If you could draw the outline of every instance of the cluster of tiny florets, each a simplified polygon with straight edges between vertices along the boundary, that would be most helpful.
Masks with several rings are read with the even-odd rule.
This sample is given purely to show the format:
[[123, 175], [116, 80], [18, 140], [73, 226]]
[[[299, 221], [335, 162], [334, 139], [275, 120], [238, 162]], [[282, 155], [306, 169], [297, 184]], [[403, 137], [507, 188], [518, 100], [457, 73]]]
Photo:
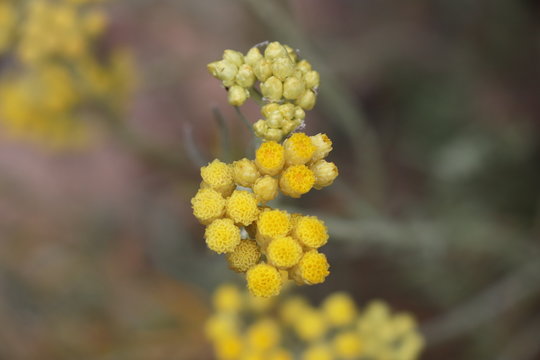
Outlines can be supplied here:
[[194, 215], [206, 228], [204, 238], [209, 249], [226, 256], [230, 269], [245, 274], [249, 292], [259, 298], [278, 296], [285, 282], [292, 280], [299, 285], [312, 285], [324, 282], [329, 273], [329, 264], [325, 255], [319, 249], [328, 242], [328, 233], [324, 222], [316, 217], [293, 214], [266, 205], [280, 194], [297, 199], [313, 189], [321, 189], [332, 184], [338, 174], [336, 164], [325, 160], [332, 149], [332, 142], [326, 134], [308, 135], [302, 132], [290, 133], [301, 124], [305, 116], [304, 110], [309, 110], [314, 106], [316, 93], [319, 83], [319, 75], [307, 61], [298, 59], [296, 52], [289, 46], [274, 42], [255, 46], [245, 55], [237, 51], [225, 50], [222, 60], [209, 64], [208, 68], [212, 75], [221, 80], [228, 91], [229, 101], [233, 106], [239, 106], [249, 97], [258, 81], [265, 104], [261, 110], [266, 119], [258, 121], [254, 126], [255, 134], [265, 139], [256, 150], [254, 159], [243, 158], [228, 164], [216, 159], [201, 169], [202, 182], [198, 191], [191, 201]]
[[[268, 297], [279, 295], [284, 280], [291, 279], [301, 286], [322, 283], [329, 274], [329, 264], [325, 255], [317, 250], [328, 242], [328, 233], [324, 222], [316, 217], [293, 214], [266, 206], [267, 202], [276, 198], [279, 192], [287, 196], [297, 198], [308, 192], [323, 180], [329, 186], [338, 174], [335, 165], [323, 159], [331, 151], [332, 143], [325, 134], [319, 134], [311, 137], [303, 133], [295, 133], [282, 144], [272, 141], [263, 142], [256, 152], [254, 160], [245, 158], [229, 164], [216, 160], [201, 168], [202, 185], [191, 201], [194, 215], [206, 228], [204, 237], [208, 248], [220, 254], [226, 254], [230, 268], [237, 272], [246, 273], [247, 287], [255, 296]], [[329, 164], [329, 168], [321, 170], [314, 166], [322, 162]], [[242, 228], [247, 236], [242, 240]]]
[[[326, 297], [318, 307], [312, 305], [303, 297], [296, 295], [288, 296], [281, 300], [255, 298], [249, 293], [241, 291], [235, 285], [228, 284], [220, 286], [214, 293], [213, 300], [214, 311], [205, 326], [206, 333], [213, 346], [217, 360], [235, 359], [314, 360], [348, 360], [355, 359], [392, 360], [414, 360], [418, 358], [424, 345], [424, 340], [418, 331], [414, 318], [409, 313], [393, 313], [384, 302], [376, 300], [359, 309], [351, 296], [345, 292], [336, 292]], [[263, 271], [271, 283], [275, 277], [272, 269], [267, 273], [267, 265], [261, 265], [253, 271]], [[291, 343], [295, 343], [294, 349], [287, 346]], [[263, 302], [253, 306], [258, 300]]]
[[250, 49], [245, 55], [240, 52], [232, 50], [225, 50], [222, 59], [208, 64], [208, 70], [215, 77], [222, 81], [223, 86], [228, 90], [228, 102], [234, 106], [240, 106], [255, 92], [260, 93], [264, 102], [268, 103], [260, 110], [265, 119], [258, 120], [253, 126], [255, 134], [263, 139], [280, 141], [303, 123], [305, 116], [305, 110], [310, 110], [314, 107], [320, 80], [319, 72], [313, 70], [309, 61], [299, 59], [297, 52], [289, 46], [276, 42], [260, 44]]

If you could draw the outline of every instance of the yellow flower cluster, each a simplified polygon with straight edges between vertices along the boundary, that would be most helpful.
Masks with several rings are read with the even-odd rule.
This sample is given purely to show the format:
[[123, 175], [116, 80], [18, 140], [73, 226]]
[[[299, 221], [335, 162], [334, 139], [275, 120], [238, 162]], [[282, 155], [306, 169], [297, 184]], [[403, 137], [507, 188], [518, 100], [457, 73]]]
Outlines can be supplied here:
[[98, 0], [2, 0], [0, 4], [0, 53], [13, 59], [4, 69], [0, 83], [0, 123], [8, 134], [14, 137], [33, 140], [56, 147], [78, 145], [87, 141], [93, 128], [91, 118], [104, 109], [114, 114], [122, 110], [131, 86], [132, 70], [131, 59], [124, 51], [114, 50], [97, 54], [96, 43], [107, 27], [107, 17], [103, 10], [93, 4]]
[[[264, 306], [253, 307], [254, 299], [250, 293], [241, 291], [234, 285], [229, 284], [218, 287], [213, 296], [214, 312], [207, 321], [205, 328], [207, 337], [211, 341], [217, 360], [272, 359], [333, 360], [371, 359], [376, 360], [414, 360], [418, 358], [425, 342], [418, 331], [414, 318], [408, 313], [392, 314], [386, 304], [380, 301], [372, 301], [363, 309], [358, 309], [353, 299], [345, 292], [333, 293], [326, 298], [319, 307], [312, 306], [305, 298], [298, 296], [290, 296], [278, 302], [270, 299], [265, 300]], [[288, 346], [293, 340], [297, 343], [293, 348]]]
[[[218, 78], [227, 89], [229, 103], [234, 106], [240, 106], [248, 99], [253, 92], [260, 92], [267, 103], [260, 111], [265, 118], [258, 121], [254, 124], [254, 131], [256, 135], [266, 140], [280, 141], [303, 123], [305, 116], [304, 110], [310, 110], [315, 106], [317, 90], [320, 82], [319, 72], [313, 70], [310, 63], [305, 60], [300, 60], [295, 50], [278, 42], [260, 44], [252, 48], [244, 55], [238, 51], [230, 50], [225, 50], [222, 59], [208, 64], [208, 70], [214, 77]], [[259, 89], [255, 87], [258, 83]]]
[[[197, 193], [191, 200], [194, 215], [206, 228], [204, 237], [208, 248], [220, 254], [225, 253], [231, 270], [246, 274], [247, 286], [253, 295], [261, 297], [278, 296], [283, 285], [283, 279], [291, 279], [301, 286], [322, 283], [329, 274], [329, 265], [325, 255], [317, 250], [328, 242], [327, 226], [315, 216], [305, 216], [267, 207], [265, 203], [275, 198], [280, 190], [285, 195], [297, 198], [314, 188], [321, 188], [332, 183], [338, 173], [335, 165], [322, 159], [331, 151], [332, 144], [326, 135], [320, 134], [310, 137], [303, 133], [295, 133], [282, 144], [272, 141], [265, 142], [256, 150], [255, 160], [243, 159], [227, 164], [216, 159], [201, 169], [202, 183]], [[246, 237], [242, 239], [242, 229], [245, 230]], [[330, 167], [321, 166], [322, 162]]]

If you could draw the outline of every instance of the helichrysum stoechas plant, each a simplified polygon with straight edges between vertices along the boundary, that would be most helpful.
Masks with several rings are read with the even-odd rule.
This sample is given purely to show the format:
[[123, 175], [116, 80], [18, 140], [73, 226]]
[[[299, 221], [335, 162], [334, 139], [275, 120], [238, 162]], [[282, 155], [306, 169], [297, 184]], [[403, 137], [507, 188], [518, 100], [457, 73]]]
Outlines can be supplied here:
[[107, 26], [107, 15], [96, 3], [102, 0], [1, 0], [0, 5], [0, 56], [10, 59], [0, 71], [0, 123], [8, 135], [33, 140], [53, 146], [77, 145], [88, 139], [92, 126], [93, 110], [106, 111], [109, 116], [122, 110], [131, 85], [132, 71], [130, 58], [124, 51], [97, 52], [96, 47]]
[[[353, 299], [346, 292], [336, 292], [326, 297], [318, 307], [313, 306], [304, 297], [292, 295], [283, 297], [279, 300], [254, 298], [249, 292], [243, 291], [231, 284], [226, 284], [219, 287], [213, 294], [213, 313], [206, 323], [206, 334], [213, 346], [217, 360], [271, 359], [332, 360], [336, 359], [350, 360], [354, 359], [371, 360], [413, 360], [418, 358], [425, 342], [418, 331], [414, 318], [409, 313], [393, 313], [385, 303], [378, 300], [371, 302], [359, 309]], [[265, 301], [254, 306], [255, 301]]]
[[[313, 108], [317, 88], [319, 84], [319, 76], [305, 60], [300, 60], [291, 47], [275, 42], [249, 49], [247, 55], [231, 50], [225, 50], [222, 60], [208, 64], [209, 71], [221, 81], [228, 91], [229, 101], [234, 106], [240, 105], [255, 91], [258, 80], [263, 99], [268, 103], [261, 108], [267, 119], [258, 121], [254, 127], [254, 134], [264, 139], [252, 159], [243, 158], [228, 164], [216, 159], [200, 169], [202, 180], [200, 188], [191, 201], [194, 215], [206, 228], [204, 236], [207, 246], [215, 252], [226, 255], [230, 268], [235, 271], [246, 274], [247, 287], [253, 295], [260, 297], [278, 296], [285, 280], [291, 279], [300, 285], [321, 284], [329, 274], [329, 265], [326, 257], [319, 249], [328, 242], [327, 229], [323, 221], [314, 216], [291, 214], [283, 210], [271, 208], [265, 204], [276, 198], [279, 193], [296, 199], [314, 189], [321, 189], [332, 184], [338, 173], [336, 164], [324, 160], [332, 149], [332, 142], [324, 133], [311, 136], [301, 132], [290, 133], [304, 120], [304, 111]], [[261, 131], [260, 122], [276, 123], [280, 126], [265, 126], [267, 130]]]

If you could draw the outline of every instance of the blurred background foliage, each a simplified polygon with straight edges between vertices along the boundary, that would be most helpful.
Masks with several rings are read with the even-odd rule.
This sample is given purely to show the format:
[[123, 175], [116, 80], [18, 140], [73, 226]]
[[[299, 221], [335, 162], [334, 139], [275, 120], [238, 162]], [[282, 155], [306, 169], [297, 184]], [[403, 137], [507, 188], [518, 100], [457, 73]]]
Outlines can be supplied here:
[[[330, 228], [331, 238], [326, 248], [333, 272], [323, 285], [299, 291], [316, 302], [333, 291], [348, 291], [361, 305], [373, 298], [385, 299], [395, 310], [414, 313], [428, 342], [424, 359], [540, 359], [540, 192], [539, 104], [540, 86], [539, 30], [540, 8], [536, 1], [392, 0], [199, 1], [189, 0], [41, 1], [47, 10], [63, 4], [76, 9], [74, 17], [98, 10], [106, 20], [96, 36], [69, 40], [67, 50], [61, 47], [67, 34], [85, 34], [59, 26], [80, 26], [81, 21], [53, 21], [36, 32], [56, 53], [46, 55], [46, 61], [21, 52], [29, 11], [39, 0], [0, 1], [0, 224], [0, 359], [211, 359], [210, 349], [201, 331], [209, 310], [208, 294], [220, 283], [236, 278], [221, 257], [208, 253], [202, 241], [202, 228], [192, 216], [189, 201], [200, 183], [199, 166], [217, 156], [225, 161], [251, 155], [253, 136], [226, 99], [226, 93], [206, 71], [206, 64], [219, 58], [226, 47], [243, 51], [264, 40], [278, 40], [299, 49], [322, 75], [319, 103], [306, 119], [308, 133], [326, 132], [334, 141], [332, 159], [341, 170], [336, 185], [285, 204], [322, 217]], [[61, 72], [46, 76], [53, 84], [26, 81], [10, 99], [14, 81], [53, 67]], [[92, 136], [84, 141], [58, 141], [80, 137], [66, 128], [81, 124]], [[251, 123], [260, 118], [256, 104], [243, 105], [243, 113]], [[62, 138], [53, 133], [41, 130], [61, 123]], [[14, 118], [37, 125], [12, 128]], [[114, 61], [114, 52], [120, 52], [122, 61]]]

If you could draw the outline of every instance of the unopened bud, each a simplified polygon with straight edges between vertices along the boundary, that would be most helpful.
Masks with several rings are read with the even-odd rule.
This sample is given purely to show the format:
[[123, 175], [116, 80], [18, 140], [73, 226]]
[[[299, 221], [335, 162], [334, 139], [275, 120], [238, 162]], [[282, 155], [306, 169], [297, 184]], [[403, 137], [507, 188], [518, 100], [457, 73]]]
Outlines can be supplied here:
[[241, 52], [228, 49], [224, 51], [223, 55], [223, 59], [232, 63], [239, 67], [244, 63], [244, 58]]
[[281, 128], [283, 122], [283, 118], [282, 114], [278, 111], [273, 111], [267, 119], [267, 121], [268, 127], [277, 129], [280, 128]]
[[331, 185], [335, 179], [338, 175], [338, 170], [336, 166], [333, 162], [328, 162], [325, 160], [319, 160], [310, 166], [311, 170], [315, 176], [315, 181], [314, 188], [318, 190], [322, 189], [324, 187]]
[[287, 99], [292, 100], [296, 99], [305, 92], [305, 87], [304, 82], [299, 79], [295, 77], [288, 77], [285, 81], [283, 87], [283, 96]]
[[253, 70], [255, 75], [259, 81], [263, 82], [267, 80], [272, 74], [272, 68], [271, 63], [267, 60], [263, 58], [254, 65]]
[[253, 187], [253, 191], [256, 197], [259, 202], [264, 203], [274, 199], [278, 193], [278, 183], [277, 179], [267, 175], [259, 178], [255, 181]]
[[253, 85], [255, 81], [255, 76], [253, 71], [250, 65], [244, 64], [242, 65], [241, 65], [236, 76], [235, 80], [238, 85], [245, 88], [250, 88], [248, 87], [254, 86]]
[[312, 163], [317, 161], [325, 158], [329, 154], [332, 149], [332, 142], [326, 134], [320, 133], [311, 137], [312, 142], [316, 148], [315, 152], [312, 157]]
[[304, 73], [308, 73], [307, 72], [312, 70], [311, 64], [307, 61], [305, 60], [301, 60], [296, 64], [296, 68]]
[[249, 96], [249, 91], [246, 89], [240, 86], [234, 85], [229, 88], [228, 93], [228, 102], [233, 106], [239, 106], [243, 104]]
[[251, 187], [254, 183], [260, 176], [260, 174], [256, 166], [253, 161], [246, 158], [233, 162], [233, 176], [235, 183], [241, 186], [247, 187]]
[[304, 79], [306, 87], [310, 89], [317, 88], [320, 84], [320, 76], [318, 72], [316, 71], [310, 71], [306, 73], [305, 72]]
[[297, 99], [296, 104], [305, 110], [311, 110], [314, 106], [316, 101], [316, 97], [313, 91], [309, 90], [307, 90]]
[[282, 82], [275, 76], [272, 76], [265, 81], [265, 82], [261, 84], [261, 90], [264, 97], [271, 101], [275, 102], [280, 100], [282, 96], [283, 88]]
[[294, 105], [290, 103], [287, 103], [279, 106], [279, 110], [282, 115], [284, 119], [288, 120], [292, 120], [292, 119], [294, 116], [294, 111], [295, 107]]
[[249, 50], [244, 58], [245, 63], [253, 67], [257, 62], [263, 58], [262, 54], [261, 53], [257, 47], [254, 47]]
[[285, 47], [283, 45], [276, 41], [277, 42], [272, 42], [268, 44], [265, 50], [264, 55], [267, 59], [272, 60], [281, 57], [287, 56], [287, 51]]
[[272, 69], [273, 75], [282, 81], [283, 81], [288, 77], [292, 75], [294, 71], [294, 65], [292, 61], [287, 57], [279, 57], [281, 58], [276, 58], [272, 63]]
[[268, 129], [268, 126], [265, 120], [264, 120], [261, 119], [256, 122], [253, 125], [254, 132], [257, 137], [264, 137], [264, 135]]
[[280, 105], [276, 103], [271, 103], [264, 105], [261, 109], [261, 113], [262, 113], [264, 117], [268, 118], [272, 112], [277, 111], [280, 109]]
[[272, 140], [278, 142], [283, 138], [283, 131], [280, 129], [275, 129], [269, 128], [265, 134], [265, 139], [270, 140]]

